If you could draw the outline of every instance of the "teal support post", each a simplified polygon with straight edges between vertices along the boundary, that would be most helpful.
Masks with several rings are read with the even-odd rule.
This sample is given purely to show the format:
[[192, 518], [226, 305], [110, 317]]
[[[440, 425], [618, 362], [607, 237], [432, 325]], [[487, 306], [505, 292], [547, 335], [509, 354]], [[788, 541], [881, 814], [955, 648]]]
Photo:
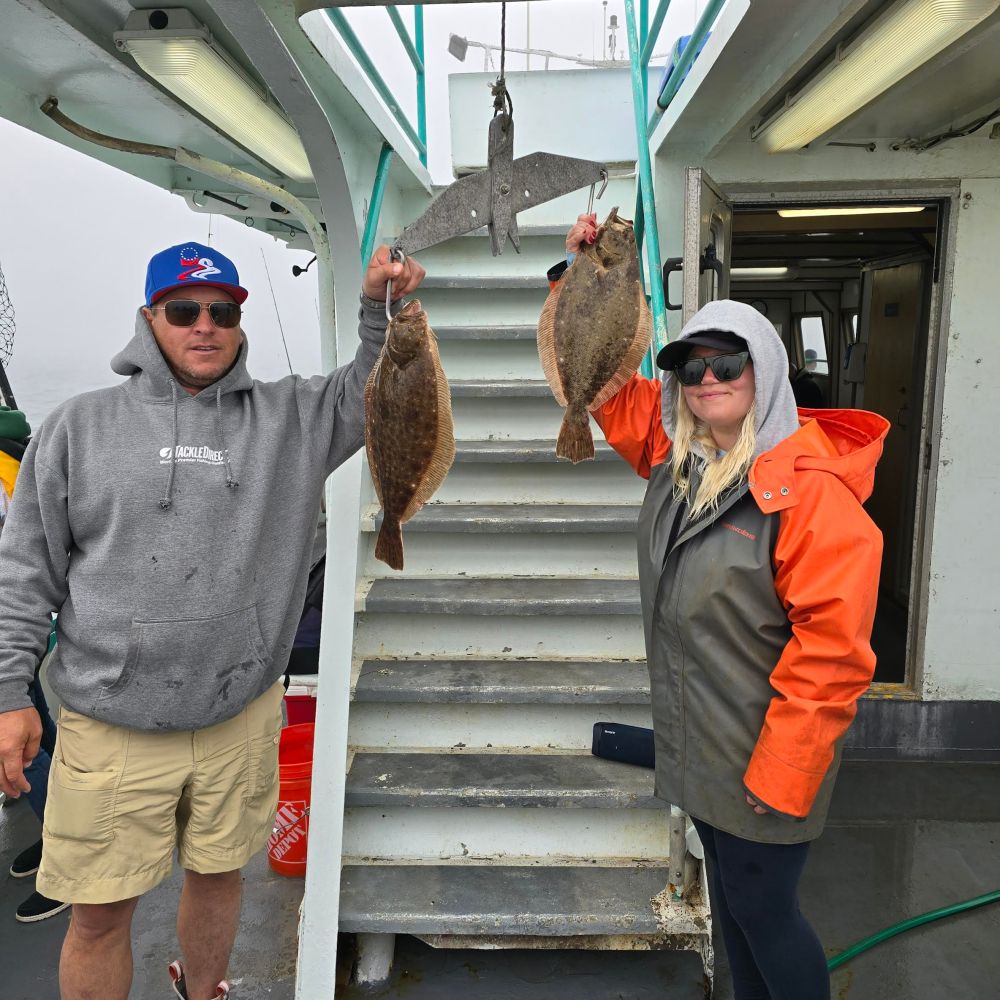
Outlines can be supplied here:
[[423, 68], [423, 61], [410, 37], [409, 33], [396, 6], [387, 6], [386, 10], [394, 26], [406, 53], [411, 63], [419, 75]]
[[362, 268], [366, 267], [373, 253], [385, 189], [391, 163], [392, 153], [392, 147], [385, 141], [381, 149], [378, 162], [361, 245], [361, 258]]
[[670, 0], [659, 0], [653, 19], [649, 27], [647, 36], [642, 42], [641, 62], [644, 68], [648, 68], [664, 20], [670, 4]]
[[388, 109], [421, 157], [426, 156], [426, 145], [409, 122], [397, 101], [368, 55], [364, 47], [351, 27], [342, 11], [338, 8], [325, 8], [326, 15], [340, 34], [348, 48], [368, 77], [373, 87], [385, 103]]
[[710, 0], [693, 31], [690, 39], [675, 67], [664, 91], [657, 98], [656, 114], [660, 114], [666, 109], [684, 81], [686, 74], [696, 57], [719, 12], [727, 0]]
[[630, 59], [637, 146], [640, 191], [644, 218], [646, 223], [645, 244], [652, 302], [653, 324], [653, 349], [655, 354], [667, 341], [667, 330], [664, 291], [660, 275], [661, 261], [652, 184], [652, 172], [641, 76], [640, 52], [636, 27], [635, 0], [625, 0], [625, 12]]
[[426, 87], [424, 29], [424, 13], [422, 4], [414, 7], [414, 39], [416, 51], [421, 64], [417, 71], [417, 109], [418, 123], [417, 127], [418, 135], [423, 147], [420, 157], [422, 164], [427, 167], [427, 132], [426, 109]]

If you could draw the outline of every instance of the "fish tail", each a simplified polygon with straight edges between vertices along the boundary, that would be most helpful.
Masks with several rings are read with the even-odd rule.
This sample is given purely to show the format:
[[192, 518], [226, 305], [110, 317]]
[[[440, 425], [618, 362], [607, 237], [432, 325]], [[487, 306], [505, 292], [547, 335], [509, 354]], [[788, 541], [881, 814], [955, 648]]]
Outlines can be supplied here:
[[404, 565], [402, 529], [399, 519], [385, 514], [377, 539], [375, 549], [375, 557], [396, 570], [402, 570]]
[[556, 449], [557, 456], [570, 459], [574, 463], [594, 458], [594, 444], [589, 422], [589, 416], [585, 410], [571, 407], [567, 409], [561, 426]]

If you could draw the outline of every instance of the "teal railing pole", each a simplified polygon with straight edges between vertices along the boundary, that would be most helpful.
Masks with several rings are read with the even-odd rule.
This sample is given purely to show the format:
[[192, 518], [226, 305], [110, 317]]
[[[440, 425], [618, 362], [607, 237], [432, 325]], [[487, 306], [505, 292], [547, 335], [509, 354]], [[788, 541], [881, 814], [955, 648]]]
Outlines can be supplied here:
[[423, 61], [415, 46], [396, 6], [386, 6], [387, 12], [394, 26], [406, 53], [411, 63], [418, 72], [423, 68]]
[[656, 114], [660, 114], [666, 109], [684, 81], [685, 76], [697, 55], [720, 10], [727, 0], [710, 0], [693, 31], [690, 39], [673, 71], [666, 87], [657, 99]]
[[371, 258], [374, 248], [384, 193], [391, 163], [392, 149], [388, 142], [384, 142], [381, 149], [377, 166], [362, 239], [361, 254], [362, 268], [366, 266]]
[[666, 342], [667, 338], [666, 314], [663, 285], [660, 276], [660, 253], [652, 184], [652, 172], [641, 76], [640, 52], [636, 27], [635, 0], [625, 0], [625, 12], [630, 59], [639, 171], [639, 181], [644, 219], [646, 223], [645, 245], [651, 292], [653, 320], [653, 349], [655, 354]]
[[660, 0], [655, 12], [646, 37], [642, 42], [641, 63], [648, 68], [664, 20], [670, 4], [670, 0]]
[[372, 85], [419, 154], [423, 157], [426, 153], [425, 143], [411, 125], [394, 97], [341, 10], [335, 8], [325, 8], [325, 13], [340, 34], [349, 49], [367, 75]]
[[414, 40], [417, 54], [421, 64], [417, 70], [417, 114], [418, 120], [417, 131], [423, 147], [420, 157], [423, 165], [427, 167], [427, 133], [426, 110], [426, 86], [424, 32], [424, 14], [422, 5], [415, 5], [414, 10]]

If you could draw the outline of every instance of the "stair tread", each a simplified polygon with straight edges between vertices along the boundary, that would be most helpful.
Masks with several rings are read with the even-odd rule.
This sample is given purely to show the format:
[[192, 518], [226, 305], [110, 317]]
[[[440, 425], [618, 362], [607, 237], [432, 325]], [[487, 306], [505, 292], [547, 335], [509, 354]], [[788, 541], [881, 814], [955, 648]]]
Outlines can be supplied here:
[[507, 274], [459, 275], [436, 274], [425, 277], [421, 284], [421, 289], [514, 289], [547, 290], [549, 286], [545, 273], [538, 274], [515, 275]]
[[450, 379], [449, 384], [452, 397], [484, 397], [501, 396], [534, 397], [552, 397], [552, 392], [547, 381], [543, 379], [499, 379], [493, 380], [471, 379]]
[[[557, 457], [555, 452], [556, 444], [555, 440], [477, 440], [463, 439], [456, 442], [456, 462], [557, 462], [569, 464], [568, 460]], [[613, 449], [603, 441], [595, 440], [595, 461], [616, 461], [617, 456]]]
[[412, 661], [366, 660], [362, 665], [355, 692], [355, 701], [392, 703], [557, 704], [602, 704], [615, 705], [648, 704], [650, 700], [649, 676], [644, 662], [620, 662], [416, 660]]
[[357, 752], [347, 778], [345, 805], [352, 807], [457, 807], [663, 808], [665, 804], [654, 796], [653, 770], [601, 759], [590, 754], [402, 753]]
[[693, 900], [677, 903], [665, 902], [654, 909], [650, 899], [664, 891], [669, 877], [665, 867], [559, 866], [529, 866], [345, 865], [342, 875], [340, 923], [342, 931], [426, 934], [558, 936], [566, 935], [687, 934], [704, 939], [710, 926], [708, 909], [699, 893]]
[[457, 325], [433, 326], [437, 340], [535, 340], [537, 333], [537, 325], [514, 325], [494, 324], [481, 326], [473, 325]]
[[[472, 530], [482, 533], [533, 532], [606, 532], [629, 533], [635, 531], [640, 507], [636, 504], [601, 504], [585, 505], [563, 504], [442, 504], [427, 504], [405, 525], [406, 532], [464, 532]], [[381, 510], [373, 508], [364, 526], [369, 530], [376, 531], [383, 518]]]
[[640, 611], [638, 580], [634, 579], [553, 578], [523, 577], [495, 579], [479, 579], [468, 577], [426, 578], [397, 578], [375, 579], [365, 599], [365, 611], [388, 613], [447, 613], [493, 615], [638, 615]]

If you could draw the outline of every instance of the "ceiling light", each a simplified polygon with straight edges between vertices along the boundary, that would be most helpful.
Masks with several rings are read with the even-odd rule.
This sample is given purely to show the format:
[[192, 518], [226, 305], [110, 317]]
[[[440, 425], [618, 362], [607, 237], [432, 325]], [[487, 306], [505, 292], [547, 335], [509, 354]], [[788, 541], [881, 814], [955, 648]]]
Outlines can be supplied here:
[[313, 180], [308, 159], [296, 130], [260, 89], [216, 46], [210, 33], [185, 9], [136, 10], [128, 17], [124, 30], [114, 34], [115, 46], [133, 57], [141, 69], [180, 100], [231, 138], [287, 177], [302, 182]]
[[732, 278], [747, 279], [755, 278], [762, 279], [775, 279], [784, 277], [789, 274], [790, 268], [786, 266], [764, 266], [762, 267], [735, 267], [731, 268], [730, 274]]
[[867, 104], [976, 26], [1000, 6], [1000, 0], [898, 0], [838, 51], [833, 61], [789, 99], [785, 107], [754, 131], [753, 136], [769, 152], [796, 150], [806, 145]]
[[821, 208], [777, 209], [777, 214], [783, 218], [815, 217], [820, 216], [848, 216], [882, 214], [914, 213], [923, 211], [925, 206], [858, 206], [854, 207], [838, 206], [830, 206]]

